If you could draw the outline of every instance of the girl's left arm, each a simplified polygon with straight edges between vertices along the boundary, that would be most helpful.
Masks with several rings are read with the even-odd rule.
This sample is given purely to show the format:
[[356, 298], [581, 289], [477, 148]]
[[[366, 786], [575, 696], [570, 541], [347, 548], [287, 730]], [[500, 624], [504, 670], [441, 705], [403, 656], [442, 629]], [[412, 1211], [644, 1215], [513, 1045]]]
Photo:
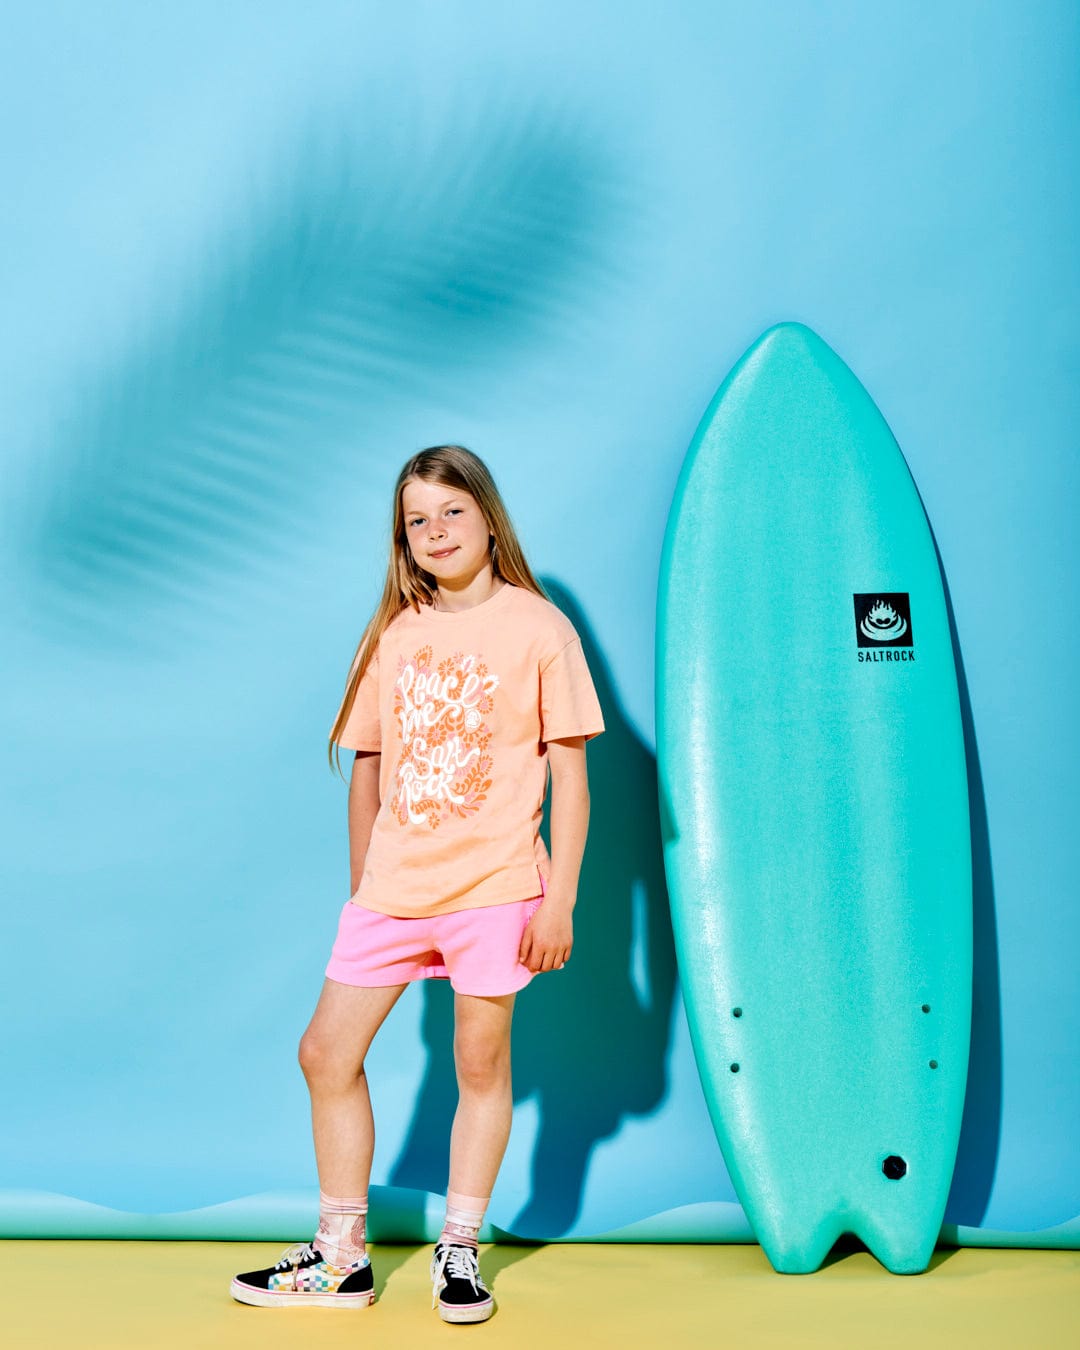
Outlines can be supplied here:
[[572, 913], [576, 900], [579, 875], [587, 835], [590, 804], [586, 765], [585, 737], [548, 742], [548, 758], [551, 777], [551, 802], [550, 819], [552, 870], [544, 901], [532, 918], [523, 935], [519, 958], [531, 971], [538, 972], [560, 969], [569, 958], [573, 943]]

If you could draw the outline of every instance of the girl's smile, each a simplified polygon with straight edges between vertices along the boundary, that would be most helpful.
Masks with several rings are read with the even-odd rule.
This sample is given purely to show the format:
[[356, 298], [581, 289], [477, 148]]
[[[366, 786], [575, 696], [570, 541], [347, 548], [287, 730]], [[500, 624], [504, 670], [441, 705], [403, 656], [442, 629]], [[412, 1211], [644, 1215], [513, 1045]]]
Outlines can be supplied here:
[[489, 592], [493, 581], [490, 557], [491, 530], [476, 500], [468, 492], [414, 478], [407, 481], [401, 493], [407, 544], [416, 563], [426, 572], [434, 576], [439, 586], [441, 599], [449, 591], [458, 599], [466, 592], [471, 603], [477, 603], [487, 596], [474, 594], [473, 588]]

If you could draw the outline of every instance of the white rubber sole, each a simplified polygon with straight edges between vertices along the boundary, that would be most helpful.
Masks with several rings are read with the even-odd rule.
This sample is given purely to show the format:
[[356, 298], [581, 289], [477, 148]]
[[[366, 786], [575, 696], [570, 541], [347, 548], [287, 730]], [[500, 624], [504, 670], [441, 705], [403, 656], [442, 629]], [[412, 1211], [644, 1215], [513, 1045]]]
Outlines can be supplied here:
[[239, 1302], [260, 1307], [321, 1307], [357, 1310], [369, 1307], [375, 1302], [375, 1292], [347, 1294], [292, 1292], [273, 1292], [248, 1286], [234, 1278], [230, 1286], [230, 1295]]
[[494, 1302], [491, 1298], [485, 1303], [469, 1307], [461, 1307], [443, 1304], [440, 1300], [438, 1307], [440, 1318], [444, 1321], [450, 1323], [474, 1323], [487, 1320], [492, 1316], [494, 1309]]

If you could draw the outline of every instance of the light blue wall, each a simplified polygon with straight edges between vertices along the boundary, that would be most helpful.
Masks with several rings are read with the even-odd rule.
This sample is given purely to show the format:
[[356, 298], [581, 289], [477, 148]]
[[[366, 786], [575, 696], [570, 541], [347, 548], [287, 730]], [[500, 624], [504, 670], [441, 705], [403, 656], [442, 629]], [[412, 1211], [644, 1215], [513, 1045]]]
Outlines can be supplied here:
[[[1076, 641], [1078, 356], [1077, 11], [1073, 4], [522, 3], [129, 3], [12, 5], [0, 58], [2, 478], [0, 482], [6, 1063], [1, 1186], [53, 1192], [139, 1213], [189, 1208], [315, 1184], [296, 1040], [314, 1003], [347, 882], [344, 787], [325, 770], [324, 738], [383, 564], [389, 492], [399, 462], [417, 446], [457, 438], [490, 460], [537, 569], [554, 583], [592, 650], [612, 729], [592, 759], [598, 794], [575, 967], [519, 1000], [516, 1127], [492, 1214], [498, 1225], [540, 1235], [598, 1232], [697, 1201], [733, 1199], [701, 1100], [674, 978], [653, 802], [652, 645], [656, 569], [669, 497], [694, 425], [730, 364], [763, 329], [782, 318], [808, 322], [851, 364], [891, 423], [922, 493], [947, 572], [968, 686], [976, 775], [976, 1009], [973, 1074], [950, 1221], [1004, 1229], [1042, 1228], [1080, 1213], [1073, 1149], [1078, 1100]], [[445, 999], [414, 990], [397, 1010], [370, 1059], [380, 1132], [374, 1181], [434, 1191], [444, 1185]], [[560, 1182], [536, 1189], [530, 1170], [556, 1164]]]

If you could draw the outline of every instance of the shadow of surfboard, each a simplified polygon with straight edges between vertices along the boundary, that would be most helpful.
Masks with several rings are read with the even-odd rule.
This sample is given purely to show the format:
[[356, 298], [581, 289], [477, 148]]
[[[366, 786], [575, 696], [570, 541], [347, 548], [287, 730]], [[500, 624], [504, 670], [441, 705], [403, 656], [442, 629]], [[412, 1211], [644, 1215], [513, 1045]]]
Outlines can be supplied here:
[[962, 652], [946, 573], [935, 538], [957, 674], [967, 771], [972, 853], [973, 915], [973, 983], [972, 1022], [967, 1083], [956, 1166], [945, 1212], [945, 1223], [978, 1226], [987, 1212], [1000, 1149], [1002, 1102], [1002, 1034], [1000, 980], [995, 895], [986, 800], [973, 715]]

